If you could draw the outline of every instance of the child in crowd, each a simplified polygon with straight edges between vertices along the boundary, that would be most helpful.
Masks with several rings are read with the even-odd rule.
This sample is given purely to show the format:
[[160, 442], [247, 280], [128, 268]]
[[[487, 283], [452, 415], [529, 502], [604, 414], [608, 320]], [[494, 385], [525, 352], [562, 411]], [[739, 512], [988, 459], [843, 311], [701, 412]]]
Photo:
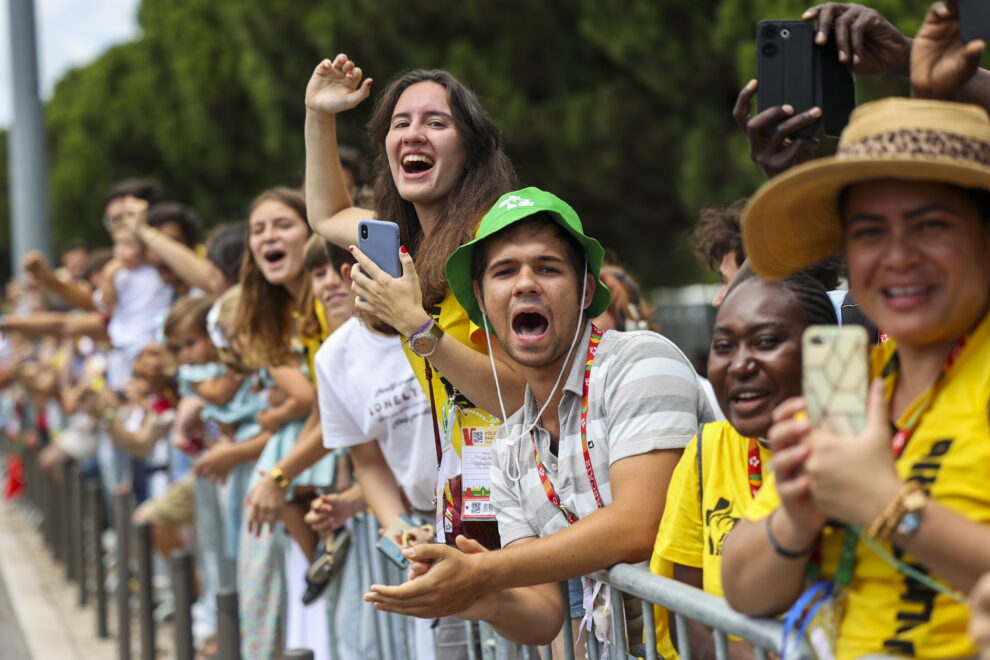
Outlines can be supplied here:
[[167, 313], [172, 300], [172, 290], [163, 282], [156, 269], [146, 261], [145, 250], [134, 232], [124, 227], [119, 227], [112, 233], [114, 239], [113, 258], [106, 266], [102, 275], [100, 292], [103, 312], [109, 319], [107, 329], [113, 348], [108, 375], [108, 385], [117, 392], [123, 387], [138, 352], [155, 337], [159, 324]]

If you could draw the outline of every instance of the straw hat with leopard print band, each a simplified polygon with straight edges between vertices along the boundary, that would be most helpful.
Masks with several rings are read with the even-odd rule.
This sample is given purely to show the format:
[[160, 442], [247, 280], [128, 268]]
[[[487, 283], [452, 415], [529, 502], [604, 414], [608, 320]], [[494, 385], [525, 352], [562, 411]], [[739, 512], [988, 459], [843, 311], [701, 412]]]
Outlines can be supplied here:
[[990, 189], [990, 119], [984, 109], [974, 105], [918, 99], [891, 98], [866, 104], [856, 109], [842, 134], [835, 156], [811, 161], [790, 169], [764, 184], [750, 200], [742, 215], [742, 230], [746, 252], [754, 270], [763, 277], [771, 279], [781, 278], [843, 250], [843, 232], [839, 205], [841, 192], [848, 186], [872, 180], [897, 179], [944, 183], [966, 188]]

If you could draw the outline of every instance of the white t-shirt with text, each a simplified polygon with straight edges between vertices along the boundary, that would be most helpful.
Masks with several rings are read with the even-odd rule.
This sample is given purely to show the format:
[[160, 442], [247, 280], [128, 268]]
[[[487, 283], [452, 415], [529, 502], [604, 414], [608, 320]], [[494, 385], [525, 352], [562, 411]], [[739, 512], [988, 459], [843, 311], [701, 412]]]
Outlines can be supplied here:
[[373, 333], [356, 318], [352, 318], [339, 327], [324, 343], [316, 354], [315, 363], [318, 385], [317, 390], [323, 429], [323, 443], [328, 448], [348, 447], [374, 440], [378, 441], [385, 459], [408, 500], [416, 510], [431, 511], [437, 476], [436, 452], [429, 401], [420, 388], [397, 337], [387, 337]]

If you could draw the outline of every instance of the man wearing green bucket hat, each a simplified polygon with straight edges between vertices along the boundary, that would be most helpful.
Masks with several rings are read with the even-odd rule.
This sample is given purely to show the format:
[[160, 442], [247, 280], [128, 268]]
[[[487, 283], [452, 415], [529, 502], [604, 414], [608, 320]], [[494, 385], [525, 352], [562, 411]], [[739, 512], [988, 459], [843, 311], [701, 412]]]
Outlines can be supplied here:
[[[504, 549], [485, 553], [475, 542], [459, 537], [457, 543], [462, 552], [440, 545], [420, 545], [406, 551], [418, 578], [398, 587], [374, 586], [367, 597], [384, 609], [425, 617], [453, 614], [489, 621], [501, 635], [523, 644], [546, 644], [558, 633], [567, 610], [557, 583], [621, 563], [648, 559], [662, 512], [668, 481], [683, 448], [702, 422], [712, 420], [712, 412], [689, 360], [669, 341], [653, 332], [602, 332], [589, 321], [607, 307], [611, 294], [598, 278], [604, 252], [598, 241], [585, 235], [575, 210], [554, 195], [532, 187], [503, 195], [481, 221], [476, 238], [453, 253], [445, 268], [450, 288], [473, 321], [498, 337], [507, 354], [519, 364], [527, 384], [523, 408], [511, 415], [500, 429], [491, 465], [491, 493]], [[586, 604], [594, 601], [586, 588]]]

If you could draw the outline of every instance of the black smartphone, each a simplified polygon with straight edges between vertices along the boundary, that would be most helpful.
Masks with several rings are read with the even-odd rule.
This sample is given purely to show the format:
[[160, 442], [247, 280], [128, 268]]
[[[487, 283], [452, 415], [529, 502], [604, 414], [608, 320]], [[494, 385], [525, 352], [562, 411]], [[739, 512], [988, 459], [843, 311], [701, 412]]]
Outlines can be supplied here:
[[[757, 23], [757, 55], [758, 111], [785, 104], [792, 105], [796, 114], [806, 111], [815, 105], [814, 62], [814, 28], [810, 22], [802, 20], [764, 20]], [[812, 137], [815, 126], [809, 126], [796, 133], [796, 137]]]
[[402, 271], [399, 259], [400, 238], [398, 225], [393, 222], [367, 219], [359, 221], [359, 249], [366, 255], [380, 268], [394, 278], [401, 277]]
[[855, 85], [850, 67], [839, 60], [833, 33], [825, 45], [815, 45], [815, 104], [823, 110], [821, 122], [825, 135], [836, 138], [840, 136], [856, 106]]
[[990, 3], [986, 0], [959, 0], [958, 4], [959, 12], [959, 27], [962, 40], [967, 42], [977, 39], [990, 40]]
[[[791, 105], [797, 114], [816, 106], [822, 109], [821, 123], [825, 134], [831, 137], [838, 137], [848, 121], [849, 116], [855, 106], [855, 87], [851, 71], [847, 65], [839, 61], [833, 36], [822, 47], [814, 43], [815, 29], [810, 21], [800, 20], [759, 21], [757, 28], [758, 111], [785, 104]], [[817, 122], [795, 133], [794, 137], [811, 137], [816, 130]]]

